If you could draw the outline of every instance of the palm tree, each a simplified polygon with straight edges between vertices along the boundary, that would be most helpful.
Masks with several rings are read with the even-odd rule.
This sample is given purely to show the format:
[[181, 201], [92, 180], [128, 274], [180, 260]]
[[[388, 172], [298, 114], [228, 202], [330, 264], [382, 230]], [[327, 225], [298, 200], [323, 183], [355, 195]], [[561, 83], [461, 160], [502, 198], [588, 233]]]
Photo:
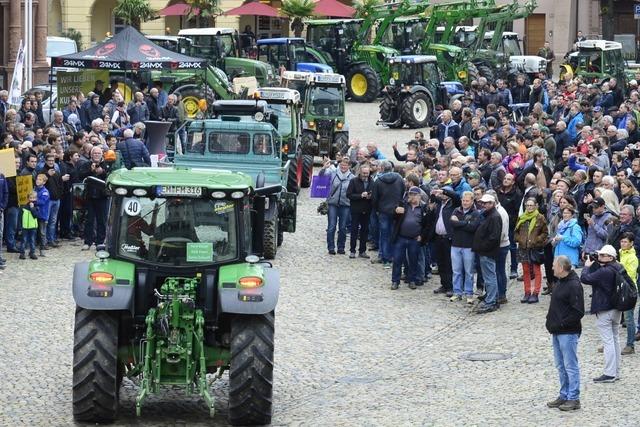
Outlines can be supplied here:
[[296, 37], [300, 37], [304, 27], [302, 19], [312, 15], [315, 8], [315, 4], [313, 0], [285, 0], [282, 4], [281, 11], [283, 14], [293, 19], [291, 27]]
[[140, 31], [141, 22], [146, 21], [156, 16], [156, 11], [152, 9], [148, 0], [118, 0], [116, 6], [113, 11], [114, 15], [124, 20], [126, 24], [130, 25]]
[[356, 11], [355, 18], [365, 18], [373, 13], [373, 11], [383, 3], [379, 0], [360, 0], [354, 4]]

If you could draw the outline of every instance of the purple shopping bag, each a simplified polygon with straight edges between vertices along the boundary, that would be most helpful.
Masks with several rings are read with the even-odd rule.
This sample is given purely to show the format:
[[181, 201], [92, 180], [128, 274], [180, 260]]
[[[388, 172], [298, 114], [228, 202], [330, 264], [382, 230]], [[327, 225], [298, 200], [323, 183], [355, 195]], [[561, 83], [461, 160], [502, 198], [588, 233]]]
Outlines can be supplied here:
[[310, 198], [325, 198], [329, 195], [330, 187], [330, 182], [331, 174], [325, 174], [323, 175], [316, 175], [312, 177], [311, 189]]

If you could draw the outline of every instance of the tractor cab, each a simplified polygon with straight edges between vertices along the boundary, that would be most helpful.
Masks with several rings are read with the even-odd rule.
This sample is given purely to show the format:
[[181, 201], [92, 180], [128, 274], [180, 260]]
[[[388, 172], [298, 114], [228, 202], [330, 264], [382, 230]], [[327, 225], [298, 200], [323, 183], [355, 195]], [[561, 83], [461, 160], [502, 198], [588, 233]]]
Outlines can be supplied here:
[[383, 91], [383, 100], [380, 106], [380, 114], [381, 118], [377, 123], [394, 129], [406, 125], [412, 128], [419, 128], [427, 126], [434, 118], [434, 110], [436, 106], [442, 107], [448, 105], [449, 96], [447, 92], [447, 86], [441, 82], [437, 58], [430, 55], [408, 55], [389, 58], [391, 74], [390, 81]]
[[278, 125], [277, 130], [283, 140], [283, 145], [281, 150], [284, 162], [291, 157], [295, 157], [301, 130], [301, 114], [302, 106], [300, 94], [296, 90], [284, 88], [259, 88], [255, 96], [259, 99], [267, 102], [268, 111], [277, 116]]
[[307, 30], [306, 37], [307, 44], [320, 52], [329, 64], [338, 70], [342, 65], [350, 54], [350, 50], [359, 33], [363, 23], [363, 19], [320, 19], [306, 21], [306, 26]]
[[302, 102], [304, 102], [307, 90], [308, 78], [312, 73], [305, 72], [289, 71], [284, 71], [281, 76], [281, 87], [290, 89], [298, 91]]
[[413, 17], [401, 17], [394, 20], [390, 28], [383, 36], [381, 40], [381, 44], [387, 47], [395, 49], [404, 55], [410, 54], [416, 52], [420, 42], [425, 36], [425, 32], [427, 25], [427, 19], [417, 17]]
[[348, 147], [348, 128], [345, 121], [345, 95], [346, 85], [344, 75], [329, 73], [316, 73], [309, 76], [307, 83], [308, 87], [304, 105], [303, 136], [302, 140], [304, 152], [311, 155], [326, 156], [334, 158], [337, 153], [346, 151]]
[[602, 40], [587, 40], [576, 44], [578, 50], [569, 55], [567, 63], [561, 66], [561, 79], [566, 73], [571, 73], [575, 76], [581, 76], [586, 83], [598, 83], [609, 80], [610, 78], [615, 77], [621, 87], [626, 87], [627, 78], [625, 72], [626, 64], [622, 54], [622, 44], [617, 42]]
[[269, 64], [281, 72], [285, 70], [292, 71], [321, 72], [333, 72], [332, 68], [328, 65], [322, 55], [307, 45], [303, 38], [274, 38], [270, 39], [262, 39], [257, 41], [258, 49], [258, 59]]

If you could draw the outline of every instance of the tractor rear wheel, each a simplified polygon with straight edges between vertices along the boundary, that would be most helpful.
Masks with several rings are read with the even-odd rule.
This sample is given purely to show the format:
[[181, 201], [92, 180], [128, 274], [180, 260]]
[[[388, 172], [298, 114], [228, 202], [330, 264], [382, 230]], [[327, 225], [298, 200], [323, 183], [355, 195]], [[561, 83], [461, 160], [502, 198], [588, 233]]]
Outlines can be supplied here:
[[118, 369], [118, 342], [119, 320], [117, 312], [87, 310], [77, 306], [75, 316], [73, 358], [73, 388], [72, 392], [73, 412], [74, 419], [78, 421], [102, 423], [114, 421], [117, 417], [119, 405], [119, 393], [122, 371]]
[[192, 119], [196, 117], [200, 112], [200, 101], [204, 98], [210, 107], [215, 100], [214, 92], [208, 88], [204, 90], [200, 87], [194, 84], [188, 84], [175, 89], [175, 91], [181, 94], [186, 117]]
[[481, 65], [477, 67], [479, 75], [486, 78], [488, 82], [493, 82], [494, 80], [494, 73], [492, 69], [489, 66], [485, 65]]
[[475, 64], [472, 63], [468, 63], [467, 68], [467, 78], [469, 85], [472, 81], [476, 80], [477, 81], [480, 76], [478, 69]]
[[380, 119], [385, 122], [389, 128], [402, 128], [402, 124], [400, 121], [397, 125], [392, 123], [396, 121], [397, 117], [394, 117], [393, 112], [393, 107], [391, 99], [388, 98], [388, 96], [385, 96], [380, 104], [379, 109]]
[[303, 130], [301, 137], [301, 142], [302, 150], [305, 155], [309, 155], [313, 156], [318, 154], [317, 145], [315, 148], [314, 146], [316, 139], [316, 133], [312, 131], [307, 130]]
[[341, 132], [334, 134], [334, 145], [336, 148], [331, 150], [331, 159], [335, 160], [338, 152], [344, 154], [347, 152], [349, 145], [349, 138], [348, 133], [344, 132]]
[[313, 174], [314, 160], [314, 156], [306, 154], [303, 157], [303, 167], [301, 185], [302, 188], [306, 188], [310, 187]]
[[423, 92], [416, 92], [405, 99], [403, 103], [401, 112], [402, 122], [412, 128], [421, 128], [427, 126], [432, 112], [430, 98]]
[[293, 193], [298, 194], [300, 190], [298, 178], [298, 157], [290, 160], [289, 163], [289, 167], [287, 173], [287, 183], [286, 187], [288, 192], [292, 192]]
[[263, 249], [263, 255], [265, 259], [275, 259], [277, 251], [278, 219], [276, 214], [271, 220], [265, 220], [264, 226]]
[[380, 81], [375, 71], [367, 64], [362, 63], [356, 65], [349, 70], [347, 80], [347, 87], [349, 96], [353, 102], [373, 102], [377, 97], [381, 89]]
[[231, 356], [229, 372], [229, 395], [228, 422], [233, 425], [259, 425], [270, 424], [272, 413], [272, 397], [274, 357], [274, 314], [272, 312], [264, 315], [236, 315], [231, 322], [231, 341], [230, 348]]

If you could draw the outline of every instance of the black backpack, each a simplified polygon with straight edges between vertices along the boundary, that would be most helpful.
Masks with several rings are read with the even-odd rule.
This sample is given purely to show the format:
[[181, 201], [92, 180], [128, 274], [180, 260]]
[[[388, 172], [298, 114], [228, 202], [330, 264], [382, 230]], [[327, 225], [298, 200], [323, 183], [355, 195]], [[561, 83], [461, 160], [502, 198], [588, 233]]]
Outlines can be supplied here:
[[612, 297], [612, 302], [615, 309], [621, 311], [625, 311], [633, 309], [636, 304], [638, 296], [638, 291], [636, 285], [627, 273], [623, 266], [619, 266], [616, 268], [615, 281], [615, 288]]

